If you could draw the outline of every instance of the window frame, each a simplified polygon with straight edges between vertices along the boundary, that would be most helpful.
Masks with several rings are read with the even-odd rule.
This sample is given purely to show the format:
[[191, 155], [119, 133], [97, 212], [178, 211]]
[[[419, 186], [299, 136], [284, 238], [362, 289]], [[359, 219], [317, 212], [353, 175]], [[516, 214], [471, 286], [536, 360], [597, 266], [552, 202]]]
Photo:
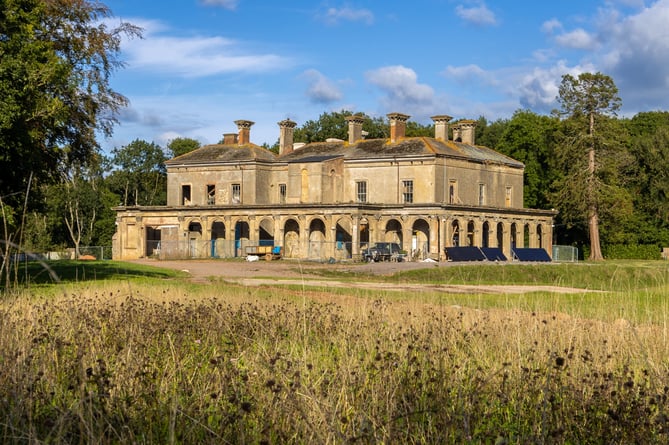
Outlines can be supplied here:
[[242, 199], [241, 184], [239, 183], [234, 183], [232, 184], [231, 185], [231, 200], [232, 204], [240, 204], [242, 203]]
[[287, 191], [287, 185], [284, 183], [280, 183], [279, 185], [278, 183], [279, 191], [279, 201], [282, 205], [286, 203]]
[[402, 179], [402, 203], [414, 203], [414, 183], [413, 179]]
[[360, 180], [362, 181], [357, 181], [355, 182], [356, 186], [356, 202], [361, 203], [367, 203], [368, 201], [368, 192], [367, 181], [365, 180]]

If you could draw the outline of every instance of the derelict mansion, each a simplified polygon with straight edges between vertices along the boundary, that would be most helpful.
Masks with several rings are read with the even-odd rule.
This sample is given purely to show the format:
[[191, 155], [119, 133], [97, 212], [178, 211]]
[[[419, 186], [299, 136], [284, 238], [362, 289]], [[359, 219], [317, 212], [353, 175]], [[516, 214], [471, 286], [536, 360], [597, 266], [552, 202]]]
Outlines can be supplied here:
[[235, 120], [239, 132], [226, 134], [222, 144], [208, 145], [167, 161], [167, 206], [117, 206], [116, 232], [113, 241], [113, 258], [133, 259], [155, 255], [161, 258], [192, 258], [245, 256], [246, 246], [273, 245], [282, 247], [284, 258], [322, 259], [359, 259], [362, 250], [376, 242], [396, 242], [410, 255], [416, 258], [444, 259], [444, 248], [454, 246], [499, 247], [509, 259], [512, 247], [540, 247], [551, 253], [553, 212], [523, 208], [523, 164], [486, 147], [474, 145], [475, 121], [463, 121], [450, 125], [453, 138], [449, 140], [449, 115], [434, 116], [435, 137], [404, 137], [408, 115], [393, 113], [387, 115], [390, 127], [390, 139], [364, 139], [363, 120], [360, 116], [348, 116], [348, 140], [331, 139], [307, 144], [293, 143], [295, 121], [279, 121], [279, 155], [250, 142], [252, 121]]

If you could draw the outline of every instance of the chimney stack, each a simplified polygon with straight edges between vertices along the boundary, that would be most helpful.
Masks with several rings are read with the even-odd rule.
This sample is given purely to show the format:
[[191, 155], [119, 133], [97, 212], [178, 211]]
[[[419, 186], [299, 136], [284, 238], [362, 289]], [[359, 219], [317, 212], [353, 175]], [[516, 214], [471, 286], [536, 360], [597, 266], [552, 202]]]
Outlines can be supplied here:
[[435, 139], [443, 140], [444, 141], [448, 141], [448, 136], [449, 124], [448, 124], [452, 117], [447, 115], [438, 115], [430, 117], [433, 120], [435, 128]]
[[297, 124], [289, 119], [287, 119], [277, 122], [280, 128], [279, 147], [279, 154], [282, 155], [289, 153], [293, 151], [293, 143], [294, 129]]
[[237, 143], [237, 133], [224, 133], [223, 136], [223, 144], [228, 145], [232, 145]]
[[464, 120], [459, 122], [460, 132], [460, 136], [463, 143], [471, 145], [475, 145], [475, 129], [478, 121], [472, 120]]
[[234, 122], [238, 127], [239, 132], [238, 143], [240, 145], [245, 145], [250, 143], [250, 127], [255, 123], [247, 120], [238, 120]]
[[404, 114], [398, 113], [391, 113], [387, 114], [390, 124], [390, 139], [391, 143], [397, 142], [400, 139], [404, 138], [406, 133], [406, 122], [410, 116]]
[[348, 139], [349, 144], [353, 144], [358, 140], [362, 139], [362, 127], [364, 120], [363, 116], [356, 115], [345, 117], [348, 122]]

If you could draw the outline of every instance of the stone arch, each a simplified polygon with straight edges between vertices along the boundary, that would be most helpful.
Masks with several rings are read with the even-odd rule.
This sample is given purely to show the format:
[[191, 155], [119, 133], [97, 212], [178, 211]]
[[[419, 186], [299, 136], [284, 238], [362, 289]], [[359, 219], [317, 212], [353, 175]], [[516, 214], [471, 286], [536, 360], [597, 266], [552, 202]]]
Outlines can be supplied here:
[[211, 240], [223, 239], [227, 238], [226, 237], [226, 226], [224, 222], [219, 220], [213, 220], [211, 227]]
[[523, 243], [522, 247], [531, 247], [533, 243], [532, 244], [531, 235], [531, 230], [530, 225], [529, 223], [525, 223], [524, 225], [523, 223]]
[[517, 230], [517, 226], [515, 222], [512, 222], [510, 228], [510, 246], [512, 249], [516, 247], [518, 247], [518, 240], [517, 235], [518, 231]]
[[192, 219], [188, 224], [187, 238], [188, 246], [188, 257], [193, 258], [197, 258], [205, 256], [206, 250], [202, 244], [203, 233], [202, 226], [199, 220]]
[[474, 221], [475, 220], [469, 220], [467, 224], [466, 243], [467, 246], [474, 246], [475, 244], [475, 237], [476, 225]]
[[283, 243], [284, 247], [284, 256], [288, 258], [298, 258], [300, 255], [300, 227], [299, 223], [296, 219], [290, 218], [284, 222], [284, 239]]
[[224, 221], [214, 220], [211, 225], [211, 256], [215, 258], [221, 257], [225, 257], [230, 256], [230, 252], [227, 252], [225, 248], [226, 244], [225, 242], [226, 238], [226, 227]]
[[430, 241], [430, 229], [429, 224], [425, 219], [419, 218], [414, 221], [412, 228], [412, 244], [411, 248], [412, 257], [426, 258], [430, 250], [429, 239]]
[[490, 247], [490, 236], [491, 232], [490, 225], [488, 221], [484, 221], [482, 225], [481, 247], [487, 248]]
[[398, 219], [392, 218], [387, 221], [385, 225], [383, 233], [381, 239], [386, 242], [394, 242], [399, 244], [404, 249], [403, 242], [402, 223]]
[[237, 257], [245, 255], [245, 249], [249, 243], [250, 237], [250, 226], [248, 221], [243, 220], [239, 220], [235, 223], [234, 236], [235, 256]]
[[266, 217], [261, 219], [258, 225], [258, 235], [259, 245], [263, 246], [274, 245], [274, 219], [271, 217]]
[[196, 234], [195, 233], [199, 234], [200, 238], [202, 235], [202, 226], [200, 221], [195, 219], [188, 222], [188, 232]]
[[504, 223], [500, 222], [499, 221], [496, 225], [496, 233], [497, 247], [501, 249], [503, 250], [501, 251], [506, 251], [507, 246], [505, 245], [504, 230]]
[[370, 233], [369, 220], [366, 218], [361, 218], [359, 222], [359, 247], [364, 248], [368, 247], [370, 242]]
[[335, 224], [335, 257], [338, 259], [350, 258], [352, 254], [353, 225], [350, 217], [340, 217]]
[[459, 247], [460, 245], [460, 223], [458, 219], [454, 219], [451, 224], [451, 246], [455, 247]]
[[319, 259], [325, 258], [326, 254], [325, 241], [326, 243], [326, 226], [324, 221], [318, 217], [311, 220], [308, 234], [309, 235], [308, 258]]
[[536, 233], [537, 247], [542, 248], [546, 248], [546, 246], [544, 243], [544, 238], [543, 227], [541, 224], [537, 224], [536, 229]]

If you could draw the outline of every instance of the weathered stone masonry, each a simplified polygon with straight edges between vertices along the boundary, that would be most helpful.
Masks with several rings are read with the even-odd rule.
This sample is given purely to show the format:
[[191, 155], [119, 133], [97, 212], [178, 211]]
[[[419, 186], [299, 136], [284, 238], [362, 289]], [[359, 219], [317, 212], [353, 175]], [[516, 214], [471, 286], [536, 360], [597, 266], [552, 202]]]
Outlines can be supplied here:
[[407, 114], [390, 113], [390, 139], [363, 140], [363, 119], [358, 116], [348, 117], [349, 141], [335, 140], [306, 144], [293, 144], [293, 133], [296, 123], [289, 120], [279, 122], [280, 151], [277, 155], [250, 142], [251, 121], [237, 120], [238, 134], [225, 134], [223, 144], [208, 145], [167, 162], [168, 186], [167, 206], [117, 207], [117, 231], [114, 238], [114, 259], [131, 259], [154, 255], [165, 257], [232, 257], [245, 255], [244, 247], [262, 244], [282, 246], [285, 258], [329, 259], [359, 258], [362, 249], [378, 241], [398, 242], [408, 254], [423, 258], [443, 259], [444, 247], [456, 245], [500, 247], [510, 259], [511, 247], [541, 247], [551, 252], [553, 212], [523, 208], [523, 164], [485, 147], [474, 145], [475, 121], [462, 121], [452, 126], [453, 140], [448, 140], [450, 115], [434, 116], [435, 137], [406, 138], [405, 133]]

